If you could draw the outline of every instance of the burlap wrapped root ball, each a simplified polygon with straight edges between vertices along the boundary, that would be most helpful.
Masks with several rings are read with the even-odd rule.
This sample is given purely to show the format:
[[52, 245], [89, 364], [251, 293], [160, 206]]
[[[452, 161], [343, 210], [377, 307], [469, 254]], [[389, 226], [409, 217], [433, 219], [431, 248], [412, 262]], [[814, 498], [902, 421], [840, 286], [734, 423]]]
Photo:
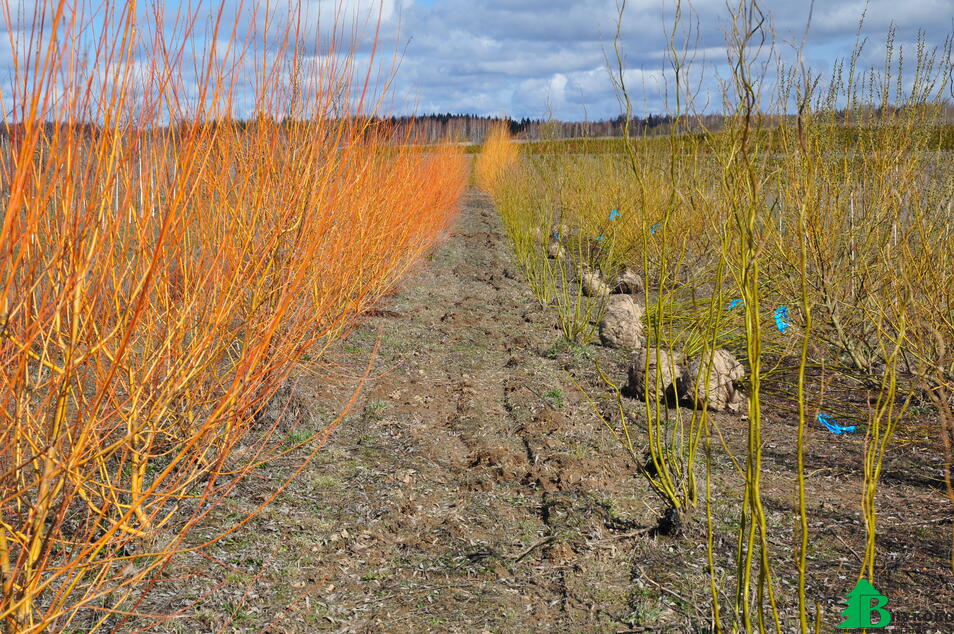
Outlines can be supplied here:
[[601, 274], [596, 270], [583, 269], [581, 277], [582, 287], [583, 294], [590, 297], [604, 297], [610, 295], [610, 287], [602, 278]]
[[642, 321], [644, 312], [643, 307], [629, 295], [612, 295], [608, 300], [604, 315], [599, 325], [599, 335], [603, 346], [636, 350], [642, 348], [643, 326]]
[[[682, 353], [658, 348], [643, 348], [633, 356], [628, 373], [628, 391], [637, 398], [645, 398], [646, 394], [657, 397], [664, 402], [677, 403], [685, 397], [685, 357]], [[649, 366], [647, 374], [647, 358]]]
[[644, 288], [643, 279], [634, 268], [627, 267], [615, 278], [613, 286], [613, 292], [621, 294], [634, 295], [641, 294]]
[[738, 413], [746, 401], [740, 391], [736, 389], [735, 382], [745, 377], [744, 367], [731, 353], [723, 349], [716, 349], [689, 362], [686, 385], [687, 397], [695, 402], [696, 407], [704, 407], [714, 411], [727, 411]]

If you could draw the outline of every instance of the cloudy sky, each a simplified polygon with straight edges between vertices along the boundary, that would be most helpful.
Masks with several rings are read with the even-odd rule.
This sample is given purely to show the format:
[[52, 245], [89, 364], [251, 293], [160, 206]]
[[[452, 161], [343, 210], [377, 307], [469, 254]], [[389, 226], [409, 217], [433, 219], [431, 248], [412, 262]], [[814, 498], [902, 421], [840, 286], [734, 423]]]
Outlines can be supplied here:
[[[612, 48], [618, 0], [303, 0], [304, 31], [326, 34], [337, 4], [340, 22], [357, 23], [363, 36], [358, 46], [360, 60], [367, 60], [379, 9], [381, 18], [377, 59], [387, 67], [397, 54], [401, 62], [393, 82], [387, 107], [399, 113], [451, 112], [538, 118], [550, 115], [567, 120], [610, 118], [620, 113], [607, 70], [605, 56]], [[863, 67], [878, 67], [883, 60], [885, 36], [892, 24], [897, 28], [896, 45], [905, 47], [905, 60], [914, 59], [913, 43], [919, 30], [923, 30], [929, 46], [940, 46], [954, 27], [954, 0], [817, 0], [805, 51], [806, 62], [819, 71], [829, 72], [835, 60], [850, 53], [862, 13], [867, 13], [861, 35], [868, 38], [861, 61]], [[664, 113], [671, 74], [666, 72], [666, 30], [671, 29], [673, 0], [629, 0], [621, 32], [628, 79], [638, 114]], [[718, 109], [717, 82], [726, 76], [725, 34], [729, 17], [725, 0], [696, 0], [685, 11], [684, 25], [693, 25], [692, 45], [696, 78], [700, 83], [700, 108]], [[779, 53], [790, 60], [808, 19], [809, 0], [761, 0], [770, 17]], [[253, 22], [249, 8], [254, 0], [224, 0], [225, 23], [238, 21], [241, 30], [261, 29], [261, 14]], [[180, 7], [193, 6], [197, 0], [140, 0], [141, 14], [148, 16], [152, 2], [159, 2], [170, 17]], [[0, 39], [0, 83], [10, 70], [9, 39]], [[0, 0], [0, 6], [14, 6], [13, 23], [18, 12], [30, 16], [31, 0]], [[267, 0], [276, 15], [288, 14], [289, 0]], [[95, 7], [98, 0], [69, 0], [73, 4]], [[220, 2], [205, 0], [206, 10], [214, 13]]]
[[[608, 118], [620, 113], [606, 69], [605, 52], [611, 51], [617, 7], [617, 0], [386, 0], [384, 11], [384, 45], [407, 47], [395, 82], [395, 107], [399, 110], [416, 109], [420, 112], [470, 112], [483, 115], [544, 116], [549, 109], [558, 119]], [[835, 59], [850, 54], [862, 14], [867, 11], [861, 35], [869, 38], [862, 60], [866, 66], [879, 66], [883, 58], [885, 36], [892, 24], [897, 28], [896, 42], [910, 47], [921, 29], [930, 45], [940, 46], [954, 24], [954, 1], [944, 0], [816, 0], [805, 55], [810, 66], [829, 72]], [[664, 110], [665, 28], [671, 28], [672, 3], [659, 0], [629, 0], [622, 31], [627, 69], [637, 108], [644, 113]], [[729, 17], [724, 0], [696, 0], [691, 6], [698, 25], [698, 38], [693, 37], [696, 65], [710, 87], [726, 74], [724, 39]], [[780, 52], [789, 57], [804, 32], [810, 3], [800, 0], [765, 0], [761, 3], [771, 16]], [[913, 60], [913, 47], [904, 56]]]

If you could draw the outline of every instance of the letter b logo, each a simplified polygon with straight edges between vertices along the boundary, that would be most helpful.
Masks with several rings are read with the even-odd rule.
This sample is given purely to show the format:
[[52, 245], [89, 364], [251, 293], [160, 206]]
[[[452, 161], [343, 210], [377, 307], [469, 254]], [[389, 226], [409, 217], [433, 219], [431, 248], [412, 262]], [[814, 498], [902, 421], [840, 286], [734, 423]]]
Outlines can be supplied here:
[[889, 599], [876, 590], [867, 579], [861, 578], [847, 597], [847, 607], [842, 611], [842, 615], [846, 619], [836, 627], [843, 629], [868, 628], [883, 628], [891, 623], [891, 613], [885, 609]]

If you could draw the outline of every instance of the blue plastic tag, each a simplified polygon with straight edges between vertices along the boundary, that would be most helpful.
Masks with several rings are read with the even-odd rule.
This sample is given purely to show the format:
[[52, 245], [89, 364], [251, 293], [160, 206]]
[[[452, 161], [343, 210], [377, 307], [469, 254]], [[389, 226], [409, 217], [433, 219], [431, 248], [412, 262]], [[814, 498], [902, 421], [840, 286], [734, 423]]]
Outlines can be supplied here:
[[774, 317], [777, 328], [783, 335], [790, 326], [788, 308], [785, 306], [781, 306], [775, 310]]
[[839, 425], [828, 415], [820, 412], [817, 416], [818, 422], [828, 429], [832, 433], [836, 435], [840, 435], [843, 433], [850, 433], [854, 432], [856, 428], [854, 425], [848, 426]]

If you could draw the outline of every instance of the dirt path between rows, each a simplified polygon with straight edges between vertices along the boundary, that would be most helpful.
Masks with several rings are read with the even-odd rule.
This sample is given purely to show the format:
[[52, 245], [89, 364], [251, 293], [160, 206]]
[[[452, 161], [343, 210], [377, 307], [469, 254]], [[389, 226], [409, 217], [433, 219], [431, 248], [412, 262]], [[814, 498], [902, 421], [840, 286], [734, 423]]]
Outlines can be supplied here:
[[[164, 574], [176, 583], [156, 587], [143, 611], [177, 614], [155, 628], [164, 632], [583, 632], [692, 631], [707, 627], [710, 615], [703, 521], [696, 522], [686, 539], [654, 538], [646, 534], [657, 522], [660, 505], [598, 421], [566, 373], [572, 375], [609, 410], [608, 394], [594, 374], [595, 358], [610, 376], [624, 377], [629, 353], [593, 346], [583, 348], [562, 344], [554, 313], [540, 308], [517, 270], [498, 217], [486, 197], [471, 192], [452, 234], [398, 292], [325, 357], [334, 367], [301, 376], [293, 389], [300, 429], [287, 440], [291, 445], [332, 421], [351, 394], [377, 340], [381, 344], [372, 382], [311, 464], [253, 521], [205, 551], [176, 558]], [[891, 463], [925, 473], [923, 482], [894, 480], [890, 463], [879, 497], [884, 505], [881, 589], [906, 610], [928, 612], [952, 597], [951, 576], [944, 571], [951, 515], [939, 488], [940, 466], [927, 437], [893, 456]], [[813, 431], [809, 451], [812, 528], [810, 596], [825, 604], [825, 623], [836, 620], [842, 598], [856, 574], [864, 533], [856, 505], [861, 440], [833, 436]], [[792, 443], [794, 428], [789, 406], [767, 412], [765, 494], [776, 557], [787, 566], [793, 542]], [[195, 533], [194, 540], [222, 532], [260, 503], [301, 464], [302, 450], [270, 463]], [[714, 455], [713, 511], [720, 575], [728, 580], [734, 554], [739, 483], [727, 458]], [[742, 451], [745, 425], [735, 416], [715, 417], [731, 446]], [[777, 575], [784, 610], [791, 618], [794, 573], [781, 568]]]
[[[382, 342], [374, 373], [380, 376], [367, 387], [356, 410], [344, 420], [304, 474], [247, 527], [213, 547], [209, 552], [232, 572], [218, 589], [180, 587], [168, 597], [171, 611], [188, 605], [203, 592], [213, 592], [202, 605], [163, 625], [169, 631], [316, 631], [426, 631], [497, 632], [618, 630], [628, 610], [630, 567], [627, 544], [639, 522], [628, 520], [607, 500], [625, 464], [607, 465], [598, 458], [611, 448], [573, 389], [552, 346], [559, 336], [553, 315], [541, 310], [514, 266], [498, 217], [486, 198], [472, 193], [452, 234], [402, 292], [390, 298], [330, 356], [340, 367], [358, 373], [377, 337]], [[300, 379], [294, 389], [319, 422], [329, 420], [354, 384], [322, 377]], [[270, 475], [258, 484], [265, 491], [296, 465], [296, 455], [269, 467]], [[254, 496], [233, 508], [237, 515], [257, 501]], [[178, 573], [189, 574], [190, 564], [180, 561]], [[192, 556], [196, 568], [208, 564]]]

